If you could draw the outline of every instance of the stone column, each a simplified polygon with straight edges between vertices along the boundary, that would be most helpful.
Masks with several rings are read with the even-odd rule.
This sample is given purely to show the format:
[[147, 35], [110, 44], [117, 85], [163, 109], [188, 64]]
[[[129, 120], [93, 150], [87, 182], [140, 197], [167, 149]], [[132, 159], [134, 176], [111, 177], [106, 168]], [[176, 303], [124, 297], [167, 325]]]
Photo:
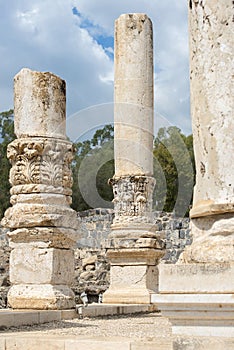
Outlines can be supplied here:
[[[233, 316], [234, 305], [233, 301], [234, 281], [234, 249], [234, 163], [232, 159], [234, 151], [233, 89], [231, 80], [232, 70], [231, 64], [233, 53], [233, 2], [225, 0], [216, 1], [210, 0], [190, 0], [189, 5], [190, 37], [191, 101], [191, 109], [196, 167], [196, 184], [194, 191], [193, 207], [190, 213], [193, 242], [191, 246], [186, 248], [177, 265], [173, 266], [160, 266], [160, 292], [164, 294], [171, 294], [167, 299], [173, 298], [174, 306], [181, 314], [169, 311], [165, 298], [161, 306], [166, 306], [176, 330], [183, 333], [195, 331], [201, 335], [231, 335], [231, 327], [234, 323]], [[197, 317], [191, 318], [188, 312], [192, 312]], [[156, 297], [155, 301], [160, 302]]]
[[193, 207], [190, 213], [194, 241], [189, 254], [185, 254], [187, 259], [199, 262], [234, 262], [234, 163], [231, 158], [234, 153], [234, 127], [233, 112], [234, 108], [233, 97], [232, 67], [233, 51], [233, 2], [225, 0], [215, 2], [211, 0], [203, 1], [199, 4], [194, 0], [190, 10], [190, 40], [191, 90], [191, 109], [196, 167], [196, 185], [194, 189]]
[[8, 147], [8, 157], [12, 165], [10, 173], [11, 193], [11, 207], [6, 211], [2, 224], [11, 230], [8, 234], [10, 245], [13, 249], [10, 258], [10, 280], [12, 284], [8, 296], [9, 305], [13, 308], [22, 309], [66, 309], [74, 307], [74, 295], [69, 286], [73, 281], [74, 268], [73, 247], [77, 238], [77, 220], [76, 213], [70, 208], [71, 198], [72, 175], [70, 165], [73, 155], [73, 145], [67, 141], [65, 133], [65, 121], [66, 89], [65, 82], [58, 77], [50, 73], [35, 72], [28, 69], [22, 69], [15, 77], [14, 83], [15, 93], [15, 104], [14, 114], [16, 139]]
[[115, 25], [115, 107], [114, 111], [115, 176], [109, 181], [113, 187], [115, 216], [112, 227], [112, 232], [107, 243], [108, 254], [111, 264], [111, 282], [109, 290], [104, 294], [104, 303], [149, 303], [151, 293], [157, 289], [157, 262], [162, 253], [161, 246], [155, 232], [152, 215], [152, 198], [155, 182], [153, 174], [153, 58], [152, 23], [146, 14], [124, 14], [117, 19]]

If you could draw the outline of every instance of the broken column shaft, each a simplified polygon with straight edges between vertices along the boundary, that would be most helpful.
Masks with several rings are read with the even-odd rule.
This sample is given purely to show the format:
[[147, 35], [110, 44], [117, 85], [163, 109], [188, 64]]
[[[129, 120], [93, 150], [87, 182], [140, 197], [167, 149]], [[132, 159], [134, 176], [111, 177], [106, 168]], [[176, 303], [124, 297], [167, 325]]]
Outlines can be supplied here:
[[115, 215], [108, 243], [108, 254], [111, 264], [111, 282], [109, 290], [104, 294], [104, 302], [111, 303], [119, 302], [128, 303], [148, 303], [150, 299], [150, 292], [157, 290], [157, 261], [162, 254], [155, 232], [152, 215], [152, 198], [155, 181], [153, 177], [153, 118], [154, 114], [153, 105], [153, 56], [152, 23], [146, 14], [126, 14], [121, 16], [115, 22], [115, 94], [114, 123], [115, 175], [110, 181], [113, 187], [114, 197], [114, 207]]
[[51, 73], [34, 72], [24, 68], [15, 77], [14, 84], [15, 94], [14, 122], [17, 139], [8, 145], [8, 157], [12, 165], [10, 173], [11, 193], [11, 207], [6, 211], [2, 224], [11, 230], [8, 234], [10, 245], [13, 249], [10, 258], [10, 279], [12, 286], [8, 294], [8, 303], [12, 308], [23, 309], [62, 309], [74, 307], [74, 295], [69, 286], [73, 282], [74, 266], [73, 247], [77, 238], [76, 234], [77, 222], [76, 213], [70, 208], [72, 179], [70, 165], [73, 155], [73, 145], [67, 141], [65, 133], [65, 119], [66, 91], [65, 82]]

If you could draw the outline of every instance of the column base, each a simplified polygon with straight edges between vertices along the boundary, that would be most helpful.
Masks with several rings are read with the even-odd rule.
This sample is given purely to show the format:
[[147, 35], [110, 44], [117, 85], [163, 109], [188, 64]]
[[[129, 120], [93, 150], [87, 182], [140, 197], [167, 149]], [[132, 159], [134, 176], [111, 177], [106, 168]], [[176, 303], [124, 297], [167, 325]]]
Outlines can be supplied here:
[[162, 254], [162, 251], [154, 249], [144, 248], [146, 249], [109, 249], [107, 255], [110, 261], [111, 266], [110, 273], [110, 286], [103, 296], [103, 302], [115, 304], [121, 303], [126, 304], [150, 304], [151, 293], [157, 292], [158, 284], [158, 274], [157, 263]]
[[35, 284], [24, 284], [19, 285], [15, 285], [11, 287], [8, 293], [8, 303], [11, 308], [16, 309], [27, 309], [50, 310], [55, 310], [70, 309], [75, 307], [75, 296], [72, 290], [68, 286], [64, 285], [59, 285], [43, 284], [39, 285]]
[[234, 297], [233, 293], [234, 289], [234, 283], [232, 277], [234, 270], [234, 265], [226, 262], [220, 263], [168, 264], [159, 264], [159, 290], [158, 294], [153, 294], [151, 298], [151, 302], [157, 305], [163, 316], [168, 317], [172, 325], [173, 334], [192, 336], [234, 337]]
[[126, 287], [127, 288], [122, 287], [116, 288], [109, 288], [103, 295], [103, 302], [107, 304], [150, 304], [151, 296], [153, 292], [145, 288], [141, 288], [137, 289], [132, 286], [132, 288]]
[[172, 325], [172, 330], [173, 334], [192, 336], [230, 337], [234, 337], [234, 294], [185, 294], [153, 294], [150, 301], [158, 306], [157, 307], [161, 312], [162, 316], [167, 317], [170, 321]]
[[185, 293], [190, 294], [201, 293], [222, 294], [233, 293], [234, 289], [234, 280], [230, 277], [234, 275], [234, 265], [226, 262], [218, 262], [216, 263], [173, 264], [164, 264], [160, 263], [158, 267], [159, 273], [159, 293], [174, 294], [180, 293], [184, 294]]

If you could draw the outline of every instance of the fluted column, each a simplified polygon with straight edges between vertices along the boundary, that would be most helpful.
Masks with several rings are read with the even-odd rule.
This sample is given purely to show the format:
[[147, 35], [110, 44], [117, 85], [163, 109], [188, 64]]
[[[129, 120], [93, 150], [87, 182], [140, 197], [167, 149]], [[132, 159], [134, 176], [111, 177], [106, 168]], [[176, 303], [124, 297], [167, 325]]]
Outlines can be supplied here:
[[121, 302], [126, 303], [148, 303], [150, 299], [150, 292], [157, 290], [157, 262], [162, 253], [160, 243], [156, 235], [152, 215], [152, 198], [155, 182], [153, 175], [153, 118], [154, 114], [153, 91], [153, 36], [151, 20], [144, 14], [124, 14], [117, 19], [115, 25], [115, 80], [114, 137], [115, 159], [115, 176], [109, 181], [113, 188], [115, 217], [113, 221], [112, 230], [107, 243], [109, 257], [111, 264], [111, 282], [109, 290], [104, 294], [104, 302], [111, 303]]
[[7, 154], [12, 166], [10, 173], [11, 193], [11, 207], [6, 211], [2, 224], [10, 230], [8, 234], [10, 245], [13, 249], [10, 258], [10, 279], [12, 286], [8, 294], [8, 301], [11, 308], [24, 309], [62, 309], [74, 307], [74, 295], [69, 286], [73, 283], [74, 267], [73, 247], [77, 238], [77, 222], [76, 213], [70, 208], [72, 191], [72, 175], [70, 166], [73, 155], [73, 145], [67, 141], [65, 131], [65, 121], [66, 89], [65, 82], [58, 77], [50, 73], [35, 72], [28, 69], [23, 69], [15, 76], [14, 85], [15, 92], [14, 120], [16, 139], [8, 147]]

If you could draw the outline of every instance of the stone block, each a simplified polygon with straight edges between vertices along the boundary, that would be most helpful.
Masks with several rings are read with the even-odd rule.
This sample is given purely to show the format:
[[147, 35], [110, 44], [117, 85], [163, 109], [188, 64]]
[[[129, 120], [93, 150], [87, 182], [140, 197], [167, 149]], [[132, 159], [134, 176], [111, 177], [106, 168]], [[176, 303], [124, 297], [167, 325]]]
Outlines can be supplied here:
[[35, 311], [23, 310], [1, 309], [0, 312], [0, 329], [8, 328], [13, 327], [19, 327], [24, 325], [28, 325], [39, 324], [50, 322], [63, 320], [76, 318], [77, 316], [75, 309], [65, 310], [33, 310]]
[[76, 242], [79, 237], [77, 230], [73, 229], [58, 227], [33, 227], [31, 228], [22, 228], [11, 231], [8, 234], [9, 242], [9, 246], [12, 248], [22, 247], [24, 243], [28, 247], [28, 243], [35, 247], [42, 248], [54, 248], [69, 249], [76, 245]]
[[14, 317], [14, 327], [17, 327], [23, 325], [28, 325], [39, 324], [39, 312], [34, 312], [36, 311], [30, 312], [26, 311], [28, 312], [15, 312], [13, 313]]
[[177, 336], [173, 343], [175, 349], [180, 350], [210, 350], [208, 349], [217, 350], [233, 350], [234, 346], [234, 339], [223, 337], [212, 337], [212, 338], [207, 336], [203, 337], [195, 337]]
[[100, 350], [98, 349], [105, 350], [111, 350], [115, 349], [122, 350], [131, 350], [131, 346], [130, 343], [131, 342], [126, 339], [122, 339], [118, 340], [115, 338], [108, 338], [108, 340], [105, 338], [98, 338], [100, 339], [92, 338], [85, 340], [66, 340], [65, 343], [65, 349], [63, 350], [78, 350], [76, 349], [83, 350]]
[[42, 284], [38, 285], [34, 284], [30, 284], [26, 285], [13, 285], [10, 289], [8, 295], [8, 302], [10, 306], [14, 309], [26, 309], [47, 310], [70, 309], [75, 308], [74, 294], [70, 288], [65, 285], [58, 285]]
[[208, 263], [206, 264], [159, 264], [158, 268], [159, 274], [159, 293], [217, 293], [221, 294], [226, 293], [232, 293], [234, 290], [234, 280], [230, 277], [234, 275], [234, 265], [227, 263], [216, 263], [212, 264]]
[[64, 340], [62, 339], [50, 338], [47, 337], [43, 339], [42, 337], [37, 336], [31, 337], [27, 336], [23, 336], [21, 337], [6, 337], [6, 350], [23, 350], [21, 349], [28, 350], [59, 350], [64, 350]]
[[13, 284], [56, 284], [61, 285], [66, 284], [70, 285], [73, 281], [74, 275], [74, 254], [72, 250], [63, 249], [47, 248], [40, 249], [26, 244], [23, 248], [16, 248], [11, 252], [10, 261], [10, 279]]
[[56, 321], [60, 321], [62, 317], [61, 316], [61, 312], [63, 311], [57, 310], [42, 310], [40, 311], [39, 312], [39, 324], [50, 322]]
[[155, 266], [159, 258], [163, 255], [163, 251], [161, 250], [146, 248], [137, 248], [131, 247], [134, 249], [109, 249], [107, 252], [107, 257], [110, 261], [111, 265], [122, 266], [133, 265], [144, 265]]
[[78, 222], [76, 214], [72, 209], [67, 206], [57, 205], [55, 202], [54, 205], [43, 203], [44, 204], [30, 203], [16, 203], [14, 206], [7, 209], [3, 221], [4, 225], [12, 229], [18, 228], [22, 228], [29, 227], [27, 228], [40, 227], [56, 227], [71, 228], [75, 229], [78, 228]]
[[84, 317], [95, 317], [100, 316], [115, 315], [130, 314], [142, 312], [154, 311], [155, 310], [151, 309], [152, 305], [148, 304], [142, 305], [144, 304], [107, 304], [103, 303], [101, 304], [97, 304], [93, 303], [93, 304], [88, 305], [88, 307], [84, 308], [82, 313]]
[[131, 289], [137, 288], [142, 288], [142, 286], [146, 286], [150, 289], [154, 290], [156, 287], [158, 274], [157, 267], [142, 265], [136, 266], [111, 266], [111, 285], [114, 287], [120, 286], [122, 289], [126, 286]]
[[71, 309], [73, 310], [61, 310], [61, 319], [63, 320], [77, 318], [77, 313], [75, 309]]
[[13, 326], [14, 324], [14, 317], [13, 313], [8, 311], [2, 310], [0, 312], [0, 329], [8, 328]]
[[158, 284], [158, 272], [156, 266], [138, 265], [133, 264], [130, 266], [111, 266], [110, 275], [110, 288], [104, 293], [103, 298], [103, 302], [108, 303], [134, 303], [145, 304], [150, 302], [150, 293], [157, 290]]
[[0, 338], [0, 350], [6, 350], [5, 345], [5, 339], [4, 338]]
[[151, 341], [142, 341], [136, 342], [138, 341], [131, 342], [131, 350], [154, 350], [158, 349], [163, 350], [173, 350], [172, 341], [171, 339], [161, 338], [157, 338], [157, 340]]
[[234, 215], [229, 213], [209, 216], [191, 219], [191, 230], [193, 238], [193, 242], [191, 246], [187, 247], [183, 253], [180, 259], [181, 263], [185, 262], [194, 263], [234, 263], [234, 248], [233, 250], [234, 242]]
[[153, 294], [151, 298], [151, 302], [156, 304], [162, 315], [163, 316], [167, 317], [172, 325], [172, 330], [173, 334], [180, 334], [190, 336], [230, 337], [234, 337], [234, 303], [233, 294], [207, 294]]

